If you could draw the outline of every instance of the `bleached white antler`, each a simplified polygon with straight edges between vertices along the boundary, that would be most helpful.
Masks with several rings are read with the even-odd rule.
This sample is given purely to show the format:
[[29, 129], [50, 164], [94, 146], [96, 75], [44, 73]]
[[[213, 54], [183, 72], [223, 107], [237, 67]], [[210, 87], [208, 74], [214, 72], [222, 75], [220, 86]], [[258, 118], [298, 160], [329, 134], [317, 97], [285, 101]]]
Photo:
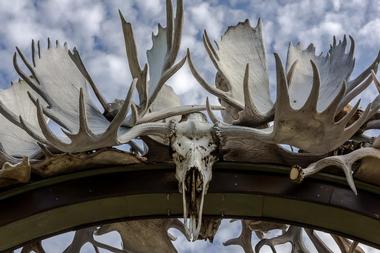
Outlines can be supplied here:
[[[222, 114], [225, 122], [232, 123], [238, 123], [247, 120], [253, 125], [257, 126], [267, 122], [273, 118], [273, 104], [270, 98], [269, 87], [265, 49], [262, 33], [262, 23], [260, 18], [256, 27], [252, 28], [248, 20], [237, 25], [228, 28], [216, 48], [213, 47], [208, 37], [207, 32], [204, 33], [203, 39], [204, 45], [208, 54], [218, 71], [216, 79], [215, 88], [208, 84], [200, 75], [193, 64], [189, 53], [189, 66], [194, 76], [198, 81], [206, 90], [220, 99], [221, 103], [226, 109]], [[244, 71], [247, 64], [251, 74], [243, 89]]]
[[353, 176], [353, 169], [352, 167], [355, 162], [359, 161], [364, 158], [369, 157], [380, 159], [380, 150], [375, 147], [365, 147], [355, 150], [350, 153], [344, 155], [327, 157], [316, 162], [311, 164], [305, 168], [302, 168], [298, 166], [294, 166], [291, 171], [290, 176], [291, 179], [300, 183], [304, 178], [314, 174], [328, 167], [334, 166], [342, 169], [345, 174], [348, 183], [353, 192], [357, 195], [357, 191], [354, 183]]
[[275, 54], [277, 77], [277, 98], [274, 106], [270, 99], [264, 46], [262, 38], [261, 21], [259, 20], [257, 27], [252, 29], [247, 21], [236, 26], [228, 29], [217, 48], [213, 48], [205, 32], [204, 43], [207, 51], [218, 71], [217, 80], [223, 80], [223, 83], [219, 82], [216, 88], [209, 85], [199, 74], [189, 58], [190, 67], [194, 76], [205, 89], [218, 97], [226, 107], [226, 111], [223, 115], [224, 122], [232, 125], [221, 124], [221, 132], [226, 136], [242, 136], [273, 144], [289, 144], [311, 153], [324, 154], [337, 148], [354, 135], [378, 110], [380, 99], [375, 99], [365, 110], [361, 115], [357, 113], [359, 102], [342, 118], [336, 117], [350, 101], [370, 85], [373, 79], [371, 72], [376, 71], [379, 61], [379, 54], [369, 67], [355, 79], [349, 81], [354, 65], [354, 42], [352, 37], [350, 51], [346, 53], [347, 41], [346, 37], [337, 44], [335, 38], [330, 50], [326, 56], [315, 56], [315, 46], [311, 45], [303, 51], [300, 47], [289, 46], [286, 73], [278, 55]]
[[[289, 85], [279, 56], [275, 54], [277, 73], [277, 96], [273, 126], [261, 129], [239, 126], [222, 124], [220, 127], [222, 134], [229, 136], [238, 136], [251, 137], [261, 141], [279, 144], [287, 144], [298, 147], [306, 151], [316, 153], [326, 153], [338, 147], [355, 134], [371, 115], [378, 110], [379, 105], [375, 105], [369, 104], [364, 112], [355, 120], [355, 115], [359, 106], [359, 102], [343, 118], [336, 120], [339, 105], [344, 97], [346, 88], [344, 84], [340, 87], [340, 91], [327, 107], [321, 112], [317, 110], [320, 87], [320, 77], [318, 69], [314, 62], [310, 61], [313, 71], [313, 82], [312, 89], [308, 98], [302, 107], [297, 109], [293, 108], [290, 101], [288, 89]], [[246, 69], [244, 82], [246, 86], [248, 74], [248, 66]]]
[[[289, 95], [292, 106], [296, 109], [300, 108], [305, 103], [312, 88], [313, 70], [309, 63], [311, 59], [318, 68], [320, 75], [320, 88], [317, 106], [317, 111], [322, 111], [334, 100], [335, 96], [339, 93], [342, 83], [346, 81], [346, 90], [337, 110], [339, 112], [355, 97], [358, 95], [372, 83], [371, 72], [377, 71], [380, 55], [377, 56], [371, 65], [356, 78], [352, 80], [349, 79], [355, 65], [354, 52], [355, 42], [349, 35], [350, 43], [349, 53], [346, 53], [347, 43], [347, 39], [345, 35], [343, 39], [337, 44], [335, 36], [329, 52], [325, 55], [322, 54], [318, 56], [315, 55], [315, 47], [311, 43], [304, 51], [299, 43], [296, 47], [290, 44], [288, 50], [286, 67], [287, 71], [292, 77], [292, 81], [288, 80], [289, 86]], [[296, 72], [294, 63], [297, 63]]]
[[122, 108], [114, 118], [103, 133], [97, 134], [95, 133], [89, 128], [86, 107], [84, 103], [84, 94], [82, 89], [80, 89], [79, 100], [79, 113], [77, 121], [79, 121], [79, 128], [77, 133], [71, 133], [63, 129], [70, 142], [65, 142], [56, 136], [50, 129], [44, 120], [43, 111], [39, 101], [36, 101], [37, 107], [37, 114], [38, 122], [44, 137], [38, 136], [40, 135], [27, 126], [20, 117], [21, 123], [26, 131], [32, 136], [37, 139], [46, 138], [45, 144], [52, 146], [62, 151], [69, 152], [74, 152], [86, 151], [103, 147], [111, 147], [120, 144], [118, 141], [118, 136], [119, 128], [128, 112], [131, 102], [132, 94], [136, 81], [134, 81], [131, 86]]
[[[179, 48], [182, 28], [183, 10], [183, 1], [178, 0], [175, 20], [173, 17], [172, 2], [167, 0], [167, 28], [159, 27], [158, 35], [153, 35], [153, 47], [147, 52], [148, 62], [143, 70], [139, 67], [131, 25], [127, 23], [120, 13], [125, 39], [129, 65], [134, 80], [124, 101], [110, 104], [103, 98], [85, 67], [79, 54], [75, 48], [71, 51], [67, 49], [67, 44], [61, 47], [58, 42], [53, 47], [48, 39], [48, 50], [41, 50], [40, 44], [32, 42], [32, 63], [29, 63], [18, 48], [14, 56], [14, 65], [17, 72], [38, 95], [40, 99], [36, 98], [35, 94], [29, 94], [30, 98], [37, 107], [37, 116], [40, 129], [31, 126], [22, 118], [10, 117], [36, 140], [64, 152], [80, 152], [119, 145], [139, 136], [134, 133], [143, 135], [146, 131], [153, 135], [150, 122], [158, 121], [170, 117], [204, 110], [206, 106], [181, 106], [178, 97], [171, 88], [164, 83], [185, 63], [185, 57], [178, 64], [174, 64]], [[43, 120], [44, 114], [57, 123], [63, 128], [64, 138], [57, 137]], [[102, 114], [90, 100], [88, 91], [90, 85], [104, 110]], [[136, 106], [132, 101], [132, 93], [136, 85], [141, 102]], [[17, 54], [31, 74], [26, 74], [19, 66]], [[167, 131], [167, 123], [159, 127], [155, 124], [154, 129], [159, 128], [157, 135]], [[147, 71], [149, 71], [150, 80], [147, 80]], [[144, 127], [140, 124], [149, 124]], [[131, 127], [137, 127], [131, 131]]]
[[[147, 57], [148, 61], [142, 70], [138, 60], [136, 46], [133, 34], [132, 25], [126, 21], [119, 11], [122, 24], [129, 66], [131, 71], [132, 77], [138, 79], [137, 88], [139, 94], [140, 104], [138, 108], [140, 118], [150, 111], [157, 111], [171, 107], [180, 105], [179, 99], [170, 86], [165, 85], [165, 82], [182, 67], [186, 60], [185, 57], [175, 64], [181, 40], [183, 17], [183, 0], [178, 0], [177, 2], [175, 19], [173, 16], [173, 8], [171, 0], [166, 0], [166, 6], [167, 16], [166, 14], [167, 27], [158, 26], [158, 34], [152, 35], [153, 45], [151, 49], [147, 51]], [[148, 71], [150, 79], [146, 79]], [[180, 115], [183, 111], [177, 113]]]

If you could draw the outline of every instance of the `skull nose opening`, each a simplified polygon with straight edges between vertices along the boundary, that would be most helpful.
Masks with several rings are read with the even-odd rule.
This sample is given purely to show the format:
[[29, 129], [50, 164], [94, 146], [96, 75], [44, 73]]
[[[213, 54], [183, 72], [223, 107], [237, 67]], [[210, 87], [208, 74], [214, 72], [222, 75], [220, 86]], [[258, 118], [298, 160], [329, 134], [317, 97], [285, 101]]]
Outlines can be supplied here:
[[202, 175], [197, 167], [191, 167], [190, 170], [187, 171], [185, 178], [185, 188], [187, 192], [192, 193], [200, 192], [202, 191], [203, 183], [203, 179]]
[[199, 200], [202, 196], [203, 184], [203, 179], [201, 174], [199, 170], [195, 167], [191, 167], [189, 171], [186, 173], [185, 182], [185, 192], [184, 192], [187, 203], [188, 211], [190, 216], [195, 215], [197, 215], [199, 210]]
[[202, 213], [204, 197], [205, 192], [204, 181], [201, 173], [197, 167], [192, 167], [186, 172], [185, 179], [183, 185], [183, 199], [184, 211], [185, 227], [187, 231], [190, 236], [191, 240], [196, 240], [199, 234], [201, 223], [202, 217]]

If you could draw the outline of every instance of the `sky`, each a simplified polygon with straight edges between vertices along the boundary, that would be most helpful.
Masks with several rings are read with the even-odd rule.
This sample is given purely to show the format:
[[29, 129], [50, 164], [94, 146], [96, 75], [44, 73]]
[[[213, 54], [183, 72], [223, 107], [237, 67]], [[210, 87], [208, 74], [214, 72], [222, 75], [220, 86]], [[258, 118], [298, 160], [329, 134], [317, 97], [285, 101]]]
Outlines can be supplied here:
[[[67, 41], [70, 47], [77, 47], [88, 70], [101, 91], [109, 101], [118, 98], [124, 98], [131, 80], [127, 62], [118, 10], [119, 8], [126, 19], [132, 23], [141, 64], [146, 62], [146, 51], [152, 47], [151, 32], [157, 32], [157, 22], [165, 24], [165, 0], [140, 1], [136, 0], [45, 0], [16, 0], [8, 1], [2, 0], [0, 6], [0, 88], [7, 88], [11, 81], [18, 78], [12, 64], [12, 56], [17, 45], [26, 55], [30, 55], [30, 46], [32, 39], [42, 41], [45, 46], [48, 37], [62, 42]], [[273, 53], [278, 52], [285, 62], [288, 44], [302, 42], [306, 47], [310, 42], [315, 45], [318, 53], [327, 51], [334, 35], [341, 40], [344, 34], [352, 35], [356, 42], [355, 54], [356, 64], [353, 77], [372, 62], [380, 48], [380, 6], [376, 0], [321, 0], [315, 1], [251, 0], [185, 0], [185, 15], [181, 49], [178, 57], [184, 56], [187, 48], [191, 51], [195, 64], [209, 82], [213, 82], [215, 71], [202, 45], [201, 38], [204, 29], [206, 29], [211, 39], [218, 41], [228, 26], [233, 25], [248, 18], [253, 26], [258, 18], [262, 18], [264, 25], [264, 36], [270, 73], [271, 84], [275, 83]], [[183, 104], [203, 104], [207, 95], [191, 75], [186, 64], [182, 69], [167, 82], [181, 96]], [[363, 94], [364, 105], [376, 96], [377, 92], [373, 86]]]

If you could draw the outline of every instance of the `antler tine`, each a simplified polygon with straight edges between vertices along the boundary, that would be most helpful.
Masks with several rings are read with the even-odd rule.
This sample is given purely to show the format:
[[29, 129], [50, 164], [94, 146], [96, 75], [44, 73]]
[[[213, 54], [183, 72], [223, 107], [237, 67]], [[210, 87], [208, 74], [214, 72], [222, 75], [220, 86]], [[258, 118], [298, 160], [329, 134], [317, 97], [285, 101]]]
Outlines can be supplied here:
[[[78, 133], [74, 134], [63, 129], [62, 130], [68, 137], [71, 141], [69, 143], [61, 141], [50, 129], [43, 118], [43, 110], [38, 100], [37, 101], [37, 116], [39, 125], [46, 140], [42, 138], [39, 134], [28, 126], [20, 119], [21, 123], [27, 132], [34, 138], [43, 143], [54, 147], [63, 152], [78, 152], [91, 150], [99, 148], [112, 146], [129, 142], [132, 139], [139, 135], [133, 135], [136, 130], [124, 136], [129, 140], [123, 143], [120, 143], [118, 139], [118, 130], [125, 117], [128, 112], [128, 108], [131, 107], [135, 118], [136, 118], [137, 108], [133, 105], [131, 105], [132, 95], [138, 79], [134, 79], [133, 83], [132, 83], [127, 96], [121, 109], [114, 118], [111, 123], [103, 133], [99, 134], [94, 134], [88, 126], [86, 116], [86, 108], [84, 102], [84, 94], [82, 89], [80, 90], [79, 101], [79, 128]], [[141, 128], [141, 125], [136, 127]], [[158, 131], [161, 133], [165, 131]], [[142, 129], [145, 129], [143, 125]], [[140, 133], [138, 129], [137, 133]], [[154, 132], [150, 134], [156, 134]]]
[[37, 44], [37, 49], [38, 57], [41, 58], [41, 51], [40, 42], [38, 39]]
[[120, 135], [118, 138], [118, 143], [121, 144], [127, 143], [133, 139], [139, 136], [156, 135], [166, 135], [170, 134], [170, 129], [171, 121], [164, 123], [157, 122], [140, 124], [141, 125], [136, 125], [130, 129], [130, 130], [125, 133]]
[[[137, 120], [136, 124], [140, 124], [145, 123], [158, 121], [175, 116], [192, 113], [207, 110], [206, 106], [200, 105], [183, 105], [185, 106], [180, 106], [172, 107], [158, 111], [156, 111], [146, 114], [142, 117], [137, 119]], [[221, 106], [212, 105], [214, 106], [209, 106], [214, 110], [222, 110], [225, 108]]]
[[[359, 99], [352, 109], [341, 119], [335, 124], [340, 125], [345, 128], [349, 122], [355, 114], [357, 112], [359, 105], [361, 101], [361, 99]], [[371, 107], [369, 106], [368, 106], [367, 109]]]
[[255, 105], [251, 96], [250, 90], [249, 79], [249, 64], [247, 64], [245, 68], [244, 76], [243, 80], [243, 84], [244, 106], [244, 110], [238, 112], [239, 117], [238, 119], [233, 121], [234, 122], [231, 123], [239, 125], [242, 121], [250, 122], [248, 121], [255, 122], [254, 125], [261, 125], [266, 124], [273, 119], [273, 113], [275, 109], [273, 106], [268, 112], [267, 112], [263, 114], [259, 112], [259, 111]]
[[35, 43], [33, 39], [32, 42], [31, 46], [32, 52], [32, 61], [34, 68], [36, 66], [35, 61]]
[[13, 64], [16, 71], [20, 76], [33, 90], [37, 92], [38, 96], [39, 94], [50, 106], [52, 103], [52, 102], [49, 96], [28, 77], [21, 69], [18, 64], [17, 59], [17, 53], [15, 52], [13, 56]]
[[370, 75], [364, 81], [346, 94], [343, 99], [340, 103], [338, 109], [338, 111], [342, 111], [343, 109], [351, 100], [362, 92], [372, 83], [373, 79], [373, 75]]
[[[169, 24], [173, 24], [172, 9], [172, 5], [171, 1], [167, 1], [167, 12], [168, 32], [166, 35], [167, 42], [168, 41], [172, 41], [169, 48], [169, 42], [168, 42], [168, 46], [165, 60], [162, 69], [162, 73], [156, 85], [152, 94], [148, 99], [148, 104], [146, 108], [147, 110], [152, 105], [166, 81], [173, 75], [182, 67], [186, 60], [186, 56], [181, 59], [177, 64], [173, 65], [177, 57], [181, 41], [182, 30], [183, 18], [183, 0], [177, 0], [176, 12], [176, 16], [174, 22], [174, 27]], [[174, 35], [173, 32], [173, 27], [174, 29]]]
[[355, 79], [348, 82], [348, 92], [355, 88], [355, 87], [361, 83], [370, 75], [372, 71], [377, 72], [378, 65], [380, 61], [380, 49], [377, 56], [370, 66], [366, 69], [358, 76]]
[[143, 69], [136, 85], [138, 92], [139, 98], [139, 102], [140, 108], [139, 108], [141, 112], [146, 112], [147, 109], [148, 111], [148, 93], [147, 84], [148, 64], [144, 64], [144, 68]]
[[[343, 137], [344, 139], [348, 139], [352, 137], [368, 119], [371, 114], [372, 104], [369, 104], [366, 109], [355, 122], [346, 127], [346, 125], [353, 116], [356, 111], [357, 111], [357, 107], [353, 108], [345, 117], [348, 117], [344, 120], [347, 122], [343, 122], [341, 123], [341, 127], [343, 127], [344, 131]], [[379, 108], [379, 105], [377, 105], [376, 108]], [[357, 104], [358, 106], [359, 102], [359, 100]], [[351, 114], [351, 116], [348, 115]]]
[[[167, 30], [167, 34], [168, 38], [173, 38], [173, 28], [174, 24], [173, 19], [173, 7], [172, 0], [166, 0], [166, 18]], [[170, 39], [168, 39], [167, 42], [167, 48], [170, 49], [172, 48], [172, 43], [174, 42]]]
[[83, 88], [80, 88], [79, 99], [79, 133], [83, 132], [89, 136], [93, 136], [94, 135], [90, 129], [87, 122], [87, 116], [86, 109], [85, 105], [84, 100]]
[[231, 97], [229, 97], [227, 93], [208, 84], [201, 76], [193, 64], [189, 50], [187, 52], [187, 56], [190, 69], [193, 75], [200, 85], [206, 90], [210, 93], [216, 96], [228, 104], [240, 110], [244, 110], [244, 107], [240, 102], [235, 99]]
[[375, 71], [371, 70], [371, 75], [377, 89], [380, 94], [380, 81], [377, 79]]
[[[43, 108], [43, 110], [44, 114], [60, 125], [62, 127], [66, 129], [69, 129], [69, 127], [60, 119], [53, 114], [49, 113], [51, 112], [45, 108]], [[37, 106], [37, 98], [35, 98], [28, 90], [27, 92], [28, 96], [31, 101], [32, 101], [35, 106]]]
[[214, 124], [217, 124], [219, 121], [216, 116], [213, 112], [209, 102], [208, 96], [206, 99], [206, 106], [207, 112], [211, 120]]
[[[174, 33], [173, 37], [169, 37], [170, 33], [168, 33], [168, 37], [167, 40], [172, 40], [172, 42], [171, 47], [168, 47], [169, 51], [165, 66], [164, 65], [164, 70], [169, 69], [173, 64], [177, 56], [180, 46], [182, 32], [183, 16], [183, 0], [177, 0], [176, 10], [176, 14], [174, 23]], [[167, 18], [170, 18], [169, 14]]]
[[138, 59], [136, 45], [135, 41], [132, 27], [131, 23], [127, 22], [119, 9], [119, 15], [121, 20], [124, 37], [127, 56], [129, 68], [131, 72], [132, 78], [138, 78], [138, 82], [136, 85], [138, 92], [141, 107], [141, 111], [146, 111], [147, 107], [148, 94], [147, 93], [147, 65], [146, 63], [143, 70], [141, 70]]
[[123, 16], [120, 10], [119, 11], [119, 15], [121, 20], [124, 37], [129, 66], [133, 78], [136, 78], [140, 76], [141, 70], [138, 59], [135, 41], [132, 27], [131, 23], [127, 22]]
[[249, 85], [249, 64], [247, 64], [245, 70], [244, 76], [243, 85], [244, 98], [245, 108], [249, 110], [249, 112], [255, 112], [253, 113], [254, 115], [258, 114], [257, 110], [252, 100], [252, 98], [250, 94]]
[[131, 105], [131, 126], [135, 126], [137, 123], [138, 118], [139, 120], [139, 116], [137, 108], [135, 104], [133, 102]]
[[295, 61], [294, 61], [289, 70], [287, 74], [287, 80], [288, 86], [290, 86], [293, 76], [295, 69], [298, 63], [298, 60], [297, 60]]
[[355, 49], [355, 42], [352, 36], [350, 35], [349, 34], [350, 44], [350, 48], [347, 59], [348, 59], [348, 60], [353, 58], [354, 53]]
[[346, 88], [347, 86], [345, 81], [343, 81], [341, 87], [339, 91], [335, 97], [327, 107], [322, 113], [323, 114], [329, 117], [329, 120], [332, 121], [335, 119], [336, 114], [340, 112], [340, 110], [338, 110], [338, 107], [340, 103], [344, 97], [346, 90]]
[[152, 104], [157, 96], [159, 92], [167, 80], [172, 76], [183, 66], [186, 61], [186, 58], [188, 57], [185, 56], [176, 64], [170, 68], [165, 71], [162, 75], [155, 89], [150, 97], [149, 96], [147, 107], [145, 108], [149, 108]]
[[206, 30], [204, 30], [204, 33], [202, 39], [204, 46], [207, 52], [215, 67], [220, 71], [219, 67], [217, 63], [219, 61], [219, 57], [215, 50], [210, 41]]
[[36, 109], [37, 107], [37, 117], [40, 128], [44, 137], [44, 138], [27, 124], [20, 115], [19, 119], [23, 129], [32, 137], [41, 143], [48, 145], [53, 145], [54, 147], [56, 143], [60, 143], [60, 140], [52, 133], [43, 117], [43, 110], [40, 104], [39, 100], [37, 100]]
[[83, 63], [83, 62], [77, 49], [76, 50], [75, 46], [72, 53], [70, 50], [68, 52], [70, 57], [76, 65], [82, 74], [86, 79], [89, 83], [95, 94], [102, 106], [106, 113], [111, 111], [109, 104], [106, 101], [106, 100], [102, 95], [91, 77]]
[[117, 131], [120, 126], [128, 113], [129, 108], [131, 107], [132, 99], [133, 92], [136, 86], [137, 80], [138, 79], [134, 79], [131, 84], [125, 100], [121, 108], [113, 119], [109, 126], [107, 128], [105, 132], [106, 133], [116, 136], [117, 136]]
[[313, 79], [312, 88], [309, 96], [303, 107], [303, 109], [305, 109], [311, 111], [315, 113], [317, 110], [317, 104], [319, 95], [320, 81], [320, 77], [318, 69], [316, 65], [313, 60], [310, 60], [313, 72]]
[[275, 118], [283, 111], [289, 110], [290, 108], [289, 96], [288, 91], [287, 78], [285, 77], [285, 73], [282, 62], [278, 54], [274, 53], [275, 60], [276, 64], [276, 69], [277, 89], [277, 97], [276, 101]]

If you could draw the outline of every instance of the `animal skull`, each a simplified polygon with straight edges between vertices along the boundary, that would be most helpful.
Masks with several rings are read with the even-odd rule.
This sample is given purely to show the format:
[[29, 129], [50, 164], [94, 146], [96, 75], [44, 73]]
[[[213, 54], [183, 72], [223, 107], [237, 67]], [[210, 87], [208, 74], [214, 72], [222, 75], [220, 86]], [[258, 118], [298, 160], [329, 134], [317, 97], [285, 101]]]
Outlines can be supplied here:
[[200, 232], [202, 221], [202, 213], [205, 193], [207, 193], [208, 187], [212, 177], [212, 167], [217, 158], [215, 154], [217, 147], [217, 142], [213, 133], [214, 129], [212, 125], [209, 124], [205, 115], [201, 113], [193, 113], [183, 116], [180, 122], [176, 124], [171, 139], [171, 146], [174, 152], [173, 159], [176, 165], [176, 177], [179, 182], [179, 190], [183, 196], [184, 220], [186, 230], [191, 240], [196, 240]]

